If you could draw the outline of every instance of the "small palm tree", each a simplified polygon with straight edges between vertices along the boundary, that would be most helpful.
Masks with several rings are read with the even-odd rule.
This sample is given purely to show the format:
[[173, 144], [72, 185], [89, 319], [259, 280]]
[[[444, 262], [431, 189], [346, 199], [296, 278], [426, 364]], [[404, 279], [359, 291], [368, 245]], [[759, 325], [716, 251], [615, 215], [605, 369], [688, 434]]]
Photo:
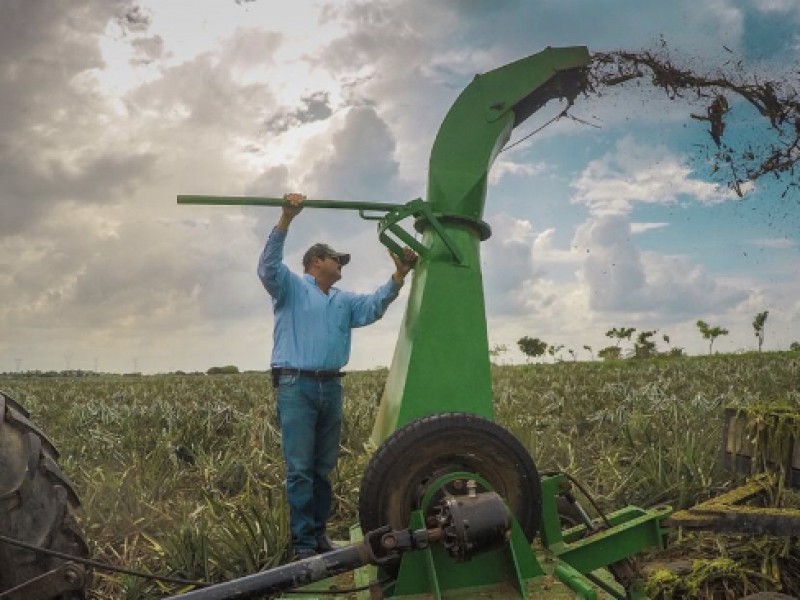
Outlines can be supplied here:
[[765, 312], [758, 313], [755, 317], [752, 324], [754, 329], [755, 335], [758, 340], [758, 351], [761, 352], [765, 336], [765, 323], [769, 314], [769, 311], [763, 311]]
[[702, 320], [698, 320], [696, 324], [704, 339], [709, 339], [709, 354], [712, 354], [714, 340], [721, 335], [726, 335], [730, 332], [726, 329], [718, 326], [711, 326]]

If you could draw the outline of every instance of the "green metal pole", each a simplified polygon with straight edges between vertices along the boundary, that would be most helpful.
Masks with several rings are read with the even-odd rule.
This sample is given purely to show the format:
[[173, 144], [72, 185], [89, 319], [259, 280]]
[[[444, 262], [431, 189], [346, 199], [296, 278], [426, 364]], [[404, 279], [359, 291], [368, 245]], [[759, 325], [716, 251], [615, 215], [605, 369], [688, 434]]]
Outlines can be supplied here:
[[372, 442], [377, 446], [394, 430], [417, 418], [439, 412], [469, 412], [493, 419], [490, 365], [479, 248], [488, 174], [493, 162], [509, 138], [513, 129], [551, 98], [576, 96], [590, 55], [584, 46], [546, 50], [477, 77], [465, 88], [449, 111], [437, 135], [430, 158], [427, 192], [427, 202], [461, 255], [462, 263], [455, 263], [440, 236], [433, 233], [430, 224], [417, 221], [429, 253], [415, 268], [407, 307], [372, 436]]
[[[214, 205], [247, 205], [280, 207], [286, 204], [284, 198], [240, 196], [187, 195], [177, 195], [177, 204]], [[404, 207], [404, 204], [396, 204], [377, 202], [368, 202], [333, 200], [304, 200], [304, 206], [309, 208], [328, 209], [360, 210], [367, 211], [386, 212]]]

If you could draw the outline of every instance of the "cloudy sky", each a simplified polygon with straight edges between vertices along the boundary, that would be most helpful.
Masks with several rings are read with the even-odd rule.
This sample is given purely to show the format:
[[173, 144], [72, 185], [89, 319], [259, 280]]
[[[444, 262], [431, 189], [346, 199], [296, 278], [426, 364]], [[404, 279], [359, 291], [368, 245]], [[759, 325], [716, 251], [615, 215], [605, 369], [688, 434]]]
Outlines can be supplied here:
[[[177, 194], [279, 195], [294, 189], [313, 197], [401, 203], [423, 195], [432, 140], [447, 110], [473, 76], [552, 46], [587, 45], [592, 52], [653, 47], [662, 39], [697, 68], [714, 71], [736, 60], [765, 77], [797, 65], [800, 54], [799, 0], [606, 0], [447, 1], [97, 0], [1, 0], [0, 5], [0, 355], [0, 371], [71, 368], [155, 372], [230, 364], [257, 370], [268, 365], [272, 319], [269, 299], [255, 276], [256, 259], [279, 212], [274, 208], [177, 206]], [[708, 351], [694, 324], [699, 319], [730, 329], [714, 346], [724, 352], [755, 348], [752, 317], [768, 309], [765, 349], [784, 349], [800, 338], [800, 207], [795, 190], [782, 197], [780, 182], [760, 182], [741, 200], [709, 169], [706, 124], [688, 117], [695, 108], [635, 86], [579, 100], [571, 113], [580, 120], [561, 120], [501, 154], [492, 171], [485, 213], [494, 235], [481, 246], [490, 344], [509, 346], [504, 361], [520, 361], [515, 341], [525, 334], [573, 349], [580, 358], [612, 342], [603, 334], [613, 326], [657, 330], [694, 355]], [[355, 254], [341, 286], [370, 292], [391, 273], [391, 263], [376, 238], [373, 225], [345, 212], [305, 211], [292, 227], [286, 260], [295, 267], [307, 245], [321, 239]], [[350, 367], [358, 369], [389, 365], [405, 302], [403, 295], [381, 322], [356, 334]], [[554, 103], [521, 125], [510, 141], [520, 140], [562, 109]]]

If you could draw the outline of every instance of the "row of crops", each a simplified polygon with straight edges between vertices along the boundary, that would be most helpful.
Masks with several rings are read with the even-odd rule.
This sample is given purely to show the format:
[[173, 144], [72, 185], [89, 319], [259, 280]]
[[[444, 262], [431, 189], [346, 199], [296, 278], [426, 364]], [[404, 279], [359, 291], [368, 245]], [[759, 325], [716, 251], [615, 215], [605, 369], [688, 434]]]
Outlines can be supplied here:
[[[250, 373], [237, 375], [56, 378], [0, 377], [0, 387], [27, 407], [61, 450], [61, 461], [83, 500], [82, 523], [97, 559], [155, 573], [215, 581], [239, 576], [283, 562], [288, 554], [288, 517], [283, 488], [283, 469], [273, 394], [267, 374]], [[720, 467], [722, 414], [725, 406], [786, 405], [800, 407], [800, 355], [794, 352], [608, 362], [493, 367], [496, 420], [515, 434], [530, 451], [540, 471], [563, 470], [585, 483], [602, 509], [660, 504], [687, 507], [725, 490], [733, 478]], [[676, 534], [669, 552], [647, 560], [689, 558], [694, 566], [684, 578], [656, 570], [651, 577], [651, 592], [660, 597], [724, 597], [726, 587], [734, 593], [757, 589], [779, 589], [800, 596], [800, 546], [796, 539]], [[350, 373], [345, 379], [346, 414], [341, 457], [334, 479], [336, 502], [333, 534], [343, 539], [355, 521], [360, 476], [368, 458], [366, 447], [387, 370]], [[97, 572], [92, 590], [96, 599], [145, 599], [177, 592], [179, 588], [131, 577]]]

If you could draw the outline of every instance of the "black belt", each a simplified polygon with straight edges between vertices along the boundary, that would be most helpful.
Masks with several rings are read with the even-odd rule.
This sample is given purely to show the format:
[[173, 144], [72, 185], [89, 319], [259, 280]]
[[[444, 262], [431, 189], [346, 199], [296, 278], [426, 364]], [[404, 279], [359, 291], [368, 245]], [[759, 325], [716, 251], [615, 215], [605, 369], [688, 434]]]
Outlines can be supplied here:
[[344, 377], [346, 373], [341, 371], [325, 370], [308, 370], [288, 368], [272, 368], [273, 377], [279, 377], [283, 375], [297, 375], [322, 380]]

